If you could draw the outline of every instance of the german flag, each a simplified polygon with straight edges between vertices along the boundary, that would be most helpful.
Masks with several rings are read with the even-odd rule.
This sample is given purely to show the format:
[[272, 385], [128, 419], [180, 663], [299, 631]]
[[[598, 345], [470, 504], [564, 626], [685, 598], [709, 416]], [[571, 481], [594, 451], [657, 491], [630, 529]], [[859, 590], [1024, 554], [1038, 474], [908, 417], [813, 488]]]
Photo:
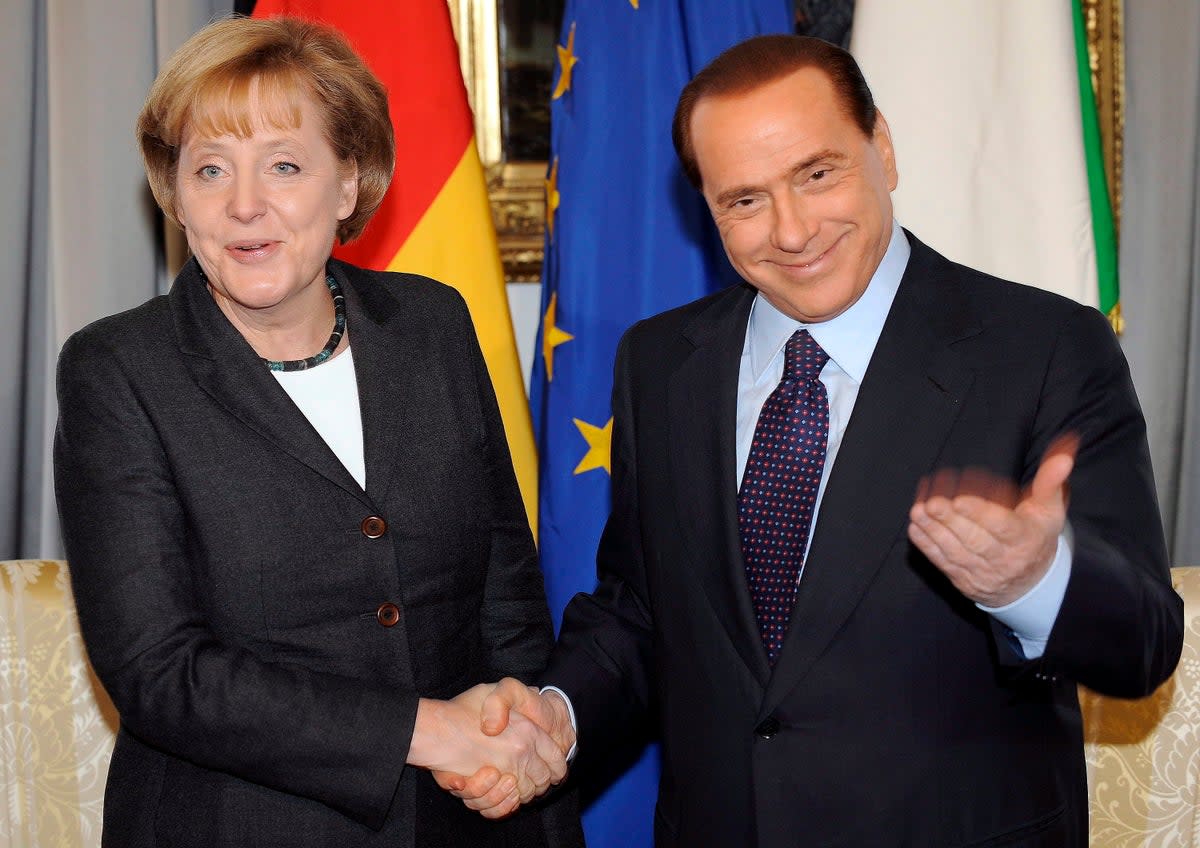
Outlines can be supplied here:
[[323, 22], [340, 30], [387, 88], [396, 142], [396, 172], [389, 192], [360, 240], [335, 248], [335, 256], [363, 267], [424, 274], [458, 288], [468, 304], [498, 398], [512, 457], [531, 526], [537, 531], [537, 468], [531, 421], [519, 363], [482, 166], [474, 140], [473, 125], [446, 0], [259, 0], [237, 3], [237, 11], [259, 18], [287, 15]]

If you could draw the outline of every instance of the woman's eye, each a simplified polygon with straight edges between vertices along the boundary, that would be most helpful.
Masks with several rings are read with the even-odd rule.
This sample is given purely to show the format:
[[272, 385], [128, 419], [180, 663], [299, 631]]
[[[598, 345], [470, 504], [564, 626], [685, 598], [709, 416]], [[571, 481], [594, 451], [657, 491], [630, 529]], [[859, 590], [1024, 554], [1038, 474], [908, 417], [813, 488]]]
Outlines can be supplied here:
[[276, 173], [285, 174], [297, 173], [300, 169], [295, 164], [288, 162], [279, 162], [274, 165], [273, 169]]
[[220, 168], [214, 165], [208, 165], [200, 168], [199, 173], [202, 177], [214, 179], [220, 176]]
[[826, 170], [819, 170], [813, 172], [811, 176], [812, 180], [818, 181], [822, 179], [827, 175], [828, 171]]

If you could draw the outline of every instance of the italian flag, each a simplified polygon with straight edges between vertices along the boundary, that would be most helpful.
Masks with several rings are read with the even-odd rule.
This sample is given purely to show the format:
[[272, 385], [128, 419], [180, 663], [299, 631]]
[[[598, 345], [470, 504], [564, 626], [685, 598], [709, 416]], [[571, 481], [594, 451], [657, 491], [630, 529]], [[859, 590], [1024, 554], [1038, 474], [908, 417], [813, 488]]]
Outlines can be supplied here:
[[947, 3], [942, 0], [856, 0], [851, 46], [892, 132], [900, 178], [894, 197], [896, 217], [920, 238], [954, 260], [998, 276], [1054, 291], [1098, 308], [1119, 322], [1115, 235], [1104, 171], [1080, 2], [1048, 2], [1044, 0], [985, 0], [969, 3]]
[[340, 29], [387, 89], [396, 141], [396, 170], [389, 192], [361, 238], [335, 250], [335, 256], [365, 268], [421, 273], [456, 287], [467, 302], [498, 399], [515, 468], [530, 524], [537, 531], [537, 469], [531, 420], [518, 357], [483, 170], [474, 139], [473, 124], [446, 1], [435, 0], [257, 0], [251, 14], [260, 18], [283, 14], [320, 21]]

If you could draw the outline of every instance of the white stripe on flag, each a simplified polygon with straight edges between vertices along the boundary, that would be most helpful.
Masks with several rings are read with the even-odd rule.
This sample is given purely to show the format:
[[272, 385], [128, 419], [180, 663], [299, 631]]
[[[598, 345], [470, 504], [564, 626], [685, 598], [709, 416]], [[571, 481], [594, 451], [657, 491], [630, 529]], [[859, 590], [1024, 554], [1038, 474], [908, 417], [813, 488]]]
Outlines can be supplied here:
[[1070, 3], [1039, 0], [991, 0], [952, 4], [939, 0], [857, 0], [851, 46], [891, 130], [901, 179], [894, 195], [897, 219], [923, 240], [952, 259], [995, 275], [1054, 291], [1095, 307], [1098, 301], [1097, 278]]

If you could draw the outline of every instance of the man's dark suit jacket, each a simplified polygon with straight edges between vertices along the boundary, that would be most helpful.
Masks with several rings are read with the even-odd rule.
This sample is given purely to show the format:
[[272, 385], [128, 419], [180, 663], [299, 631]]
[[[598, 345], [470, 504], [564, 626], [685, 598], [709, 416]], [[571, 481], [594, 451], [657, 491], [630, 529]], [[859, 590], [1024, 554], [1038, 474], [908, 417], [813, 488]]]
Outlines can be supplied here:
[[[739, 363], [754, 289], [738, 286], [635, 325], [621, 343], [615, 369], [611, 515], [598, 552], [599, 587], [568, 605], [560, 640], [544, 678], [570, 694], [579, 722], [580, 758], [603, 747], [643, 711], [658, 715], [664, 762], [655, 823], [656, 845], [786, 848], [948, 848], [952, 846], [1086, 846], [1086, 794], [1076, 682], [1119, 696], [1147, 694], [1171, 673], [1181, 650], [1183, 604], [1171, 588], [1141, 415], [1122, 355], [1102, 315], [1063, 298], [995, 279], [949, 262], [911, 237], [911, 258], [870, 363], [827, 485], [784, 647], [772, 672], [757, 632], [743, 566], [736, 513], [735, 416]], [[1082, 436], [1068, 508], [1075, 550], [1069, 586], [1043, 658], [1027, 663], [1006, 631], [957, 592], [905, 537], [909, 511], [921, 477], [939, 468], [980, 468], [1028, 483], [1052, 438], [1068, 430]]]
[[60, 358], [55, 473], [62, 524], [82, 629], [91, 661], [122, 717], [106, 789], [104, 843], [109, 846], [336, 846], [579, 845], [583, 839], [570, 800], [496, 825], [470, 812], [406, 762], [419, 696], [444, 698], [502, 674], [528, 678], [543, 666], [553, 639], [543, 585], [489, 378], [463, 301], [454, 290], [421, 277], [370, 272], [330, 261], [344, 292], [364, 430], [367, 491], [358, 485], [215, 304], [193, 259], [166, 296], [92, 325], [69, 339]]

